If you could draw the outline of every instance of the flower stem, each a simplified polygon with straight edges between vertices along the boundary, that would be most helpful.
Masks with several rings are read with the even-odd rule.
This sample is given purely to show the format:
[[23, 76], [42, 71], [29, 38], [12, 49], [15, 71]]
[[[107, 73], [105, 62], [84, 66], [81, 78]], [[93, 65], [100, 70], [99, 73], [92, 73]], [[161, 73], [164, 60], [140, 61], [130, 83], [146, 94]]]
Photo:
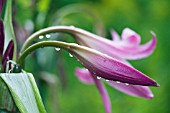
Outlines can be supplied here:
[[[23, 45], [21, 51], [22, 53], [31, 43], [31, 42], [37, 38], [38, 38], [38, 36], [51, 33], [60, 32], [67, 32], [68, 34], [69, 30], [69, 29], [66, 28], [68, 27], [60, 26], [55, 26], [57, 27], [53, 26], [55, 27], [50, 27], [42, 29], [33, 34], [29, 37], [28, 38]], [[70, 33], [71, 35], [71, 30]]]
[[59, 41], [41, 41], [43, 42], [39, 42], [35, 44], [34, 44], [29, 47], [22, 53], [21, 54], [17, 62], [17, 64], [22, 64], [24, 60], [30, 53], [39, 48], [48, 47], [54, 47], [63, 48], [67, 50], [69, 50], [69, 49], [71, 45], [71, 44]]
[[58, 32], [67, 33], [71, 35], [75, 38], [78, 38], [74, 36], [77, 34], [82, 34], [84, 36], [90, 37], [88, 36], [91, 35], [89, 36], [93, 35], [88, 32], [84, 30], [77, 28], [76, 28], [73, 26], [52, 26], [54, 27], [50, 27], [42, 29], [36, 32], [29, 37], [28, 38], [23, 45], [21, 51], [22, 52], [37, 38], [42, 35], [52, 33]]

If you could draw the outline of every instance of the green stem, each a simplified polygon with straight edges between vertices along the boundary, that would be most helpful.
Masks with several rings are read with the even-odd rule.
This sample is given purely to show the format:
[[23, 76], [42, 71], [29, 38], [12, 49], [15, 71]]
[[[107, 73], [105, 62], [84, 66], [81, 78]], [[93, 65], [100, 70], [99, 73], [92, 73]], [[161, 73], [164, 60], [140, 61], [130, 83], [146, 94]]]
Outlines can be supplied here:
[[23, 52], [19, 58], [17, 62], [17, 64], [22, 64], [24, 60], [30, 53], [39, 48], [48, 47], [52, 47], [63, 48], [67, 50], [69, 50], [70, 47], [74, 45], [72, 44], [59, 41], [41, 41], [43, 42], [39, 42], [37, 43], [32, 45]]
[[75, 33], [75, 30], [71, 29], [71, 27], [61, 26], [53, 26], [55, 27], [50, 27], [42, 29], [36, 32], [29, 37], [28, 38], [23, 45], [21, 50], [21, 54], [32, 42], [32, 41], [39, 37], [41, 35], [52, 33], [59, 32], [69, 33], [69, 34], [73, 35], [72, 31], [73, 32], [74, 31]]
[[52, 26], [54, 27], [50, 27], [42, 29], [36, 32], [29, 37], [28, 38], [23, 45], [21, 50], [21, 54], [33, 41], [34, 40], [40, 36], [46, 34], [52, 33], [59, 32], [67, 33], [73, 36], [73, 38], [78, 38], [74, 36], [77, 34], [80, 34], [86, 37], [90, 37], [94, 34], [92, 34], [84, 30], [77, 28], [76, 28], [73, 26]]

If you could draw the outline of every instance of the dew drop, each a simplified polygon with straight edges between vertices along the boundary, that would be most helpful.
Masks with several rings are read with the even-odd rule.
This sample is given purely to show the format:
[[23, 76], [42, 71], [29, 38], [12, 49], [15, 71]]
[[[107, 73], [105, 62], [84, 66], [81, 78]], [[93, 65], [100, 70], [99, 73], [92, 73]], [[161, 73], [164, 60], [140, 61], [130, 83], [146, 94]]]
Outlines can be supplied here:
[[75, 28], [75, 26], [71, 25], [70, 28]]
[[107, 83], [109, 80], [106, 80]]
[[41, 35], [40, 37], [39, 35], [39, 39], [43, 39], [45, 37]]
[[125, 83], [125, 85], [130, 85], [127, 83]]
[[60, 48], [55, 48], [56, 51], [60, 51]]
[[46, 34], [46, 38], [50, 38], [52, 36], [50, 34]]
[[88, 69], [84, 69], [87, 71], [88, 71]]
[[97, 76], [97, 79], [101, 79], [102, 78]]
[[68, 56], [73, 57], [71, 53], [68, 54], [70, 55]]
[[116, 83], [120, 83], [120, 81], [116, 81]]

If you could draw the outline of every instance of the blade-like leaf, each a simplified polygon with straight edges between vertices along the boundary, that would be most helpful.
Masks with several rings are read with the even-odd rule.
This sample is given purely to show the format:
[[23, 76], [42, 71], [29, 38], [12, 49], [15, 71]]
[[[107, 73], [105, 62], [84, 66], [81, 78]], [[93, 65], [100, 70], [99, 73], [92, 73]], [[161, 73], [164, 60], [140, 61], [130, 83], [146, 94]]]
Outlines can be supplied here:
[[5, 48], [6, 50], [7, 46], [11, 39], [12, 40], [14, 41], [14, 51], [13, 60], [16, 61], [17, 50], [17, 46], [15, 37], [13, 29], [12, 20], [12, 0], [7, 0], [5, 12], [4, 24], [5, 32]]
[[43, 106], [41, 98], [37, 87], [34, 79], [32, 74], [22, 73], [11, 73], [13, 74], [6, 73], [2, 73], [0, 76], [4, 81], [7, 85], [10, 91], [16, 105], [21, 113], [46, 113], [44, 106]]
[[[17, 111], [17, 107], [16, 107], [11, 95], [9, 90], [7, 86], [1, 78], [0, 79], [0, 109], [6, 111], [12, 112], [16, 112]], [[0, 112], [1, 113], [1, 110]]]

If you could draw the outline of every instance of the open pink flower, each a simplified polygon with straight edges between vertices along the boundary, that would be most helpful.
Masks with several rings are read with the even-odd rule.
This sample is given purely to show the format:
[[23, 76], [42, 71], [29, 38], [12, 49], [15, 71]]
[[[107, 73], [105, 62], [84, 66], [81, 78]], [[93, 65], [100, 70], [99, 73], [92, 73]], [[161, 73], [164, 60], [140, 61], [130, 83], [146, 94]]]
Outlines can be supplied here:
[[152, 32], [152, 34], [153, 38], [148, 42], [146, 44], [140, 45], [140, 40], [141, 40], [139, 35], [130, 29], [129, 28], [125, 28], [122, 33], [122, 40], [119, 36], [114, 30], [112, 33], [113, 41], [111, 41], [107, 39], [96, 35], [79, 29], [75, 30], [78, 31], [82, 32], [80, 33], [74, 33], [74, 36], [78, 37], [76, 39], [79, 44], [84, 45], [89, 47], [100, 51], [111, 56], [113, 56], [119, 58], [133, 60], [144, 58], [148, 56], [152, 53], [156, 46], [156, 38]]
[[[78, 37], [78, 41], [80, 44], [88, 46], [94, 48], [115, 58], [126, 64], [128, 64], [131, 68], [132, 66], [124, 59], [138, 59], [146, 57], [150, 55], [153, 51], [156, 45], [156, 37], [154, 33], [152, 33], [153, 37], [153, 39], [149, 42], [143, 45], [140, 45], [140, 40], [141, 40], [139, 35], [130, 29], [129, 28], [125, 28], [123, 31], [122, 36], [122, 40], [117, 33], [118, 32], [113, 31], [111, 32], [113, 41], [99, 37], [100, 36], [92, 37], [91, 38], [92, 41], [87, 40], [87, 38], [81, 35], [75, 35]], [[105, 88], [104, 87], [104, 86], [99, 79], [101, 79], [102, 78], [98, 77], [94, 79], [93, 73], [89, 72], [87, 69], [83, 69], [77, 68], [75, 72], [80, 81], [81, 81], [88, 84], [93, 84], [95, 83], [97, 87], [98, 88], [105, 106], [106, 113], [110, 113], [111, 112], [110, 101]], [[112, 81], [106, 80], [108, 84], [117, 89], [125, 93], [130, 95], [139, 97], [148, 98], [148, 99], [153, 98], [153, 95], [149, 88], [146, 86], [133, 85], [125, 83], [121, 83], [120, 81]], [[101, 39], [100, 41], [97, 38]], [[102, 43], [101, 41], [103, 41], [103, 44], [100, 43]], [[114, 48], [113, 46], [112, 44], [114, 44]], [[90, 38], [89, 36], [88, 40]], [[91, 41], [91, 46], [90, 44]], [[99, 86], [100, 83], [100, 88]]]

